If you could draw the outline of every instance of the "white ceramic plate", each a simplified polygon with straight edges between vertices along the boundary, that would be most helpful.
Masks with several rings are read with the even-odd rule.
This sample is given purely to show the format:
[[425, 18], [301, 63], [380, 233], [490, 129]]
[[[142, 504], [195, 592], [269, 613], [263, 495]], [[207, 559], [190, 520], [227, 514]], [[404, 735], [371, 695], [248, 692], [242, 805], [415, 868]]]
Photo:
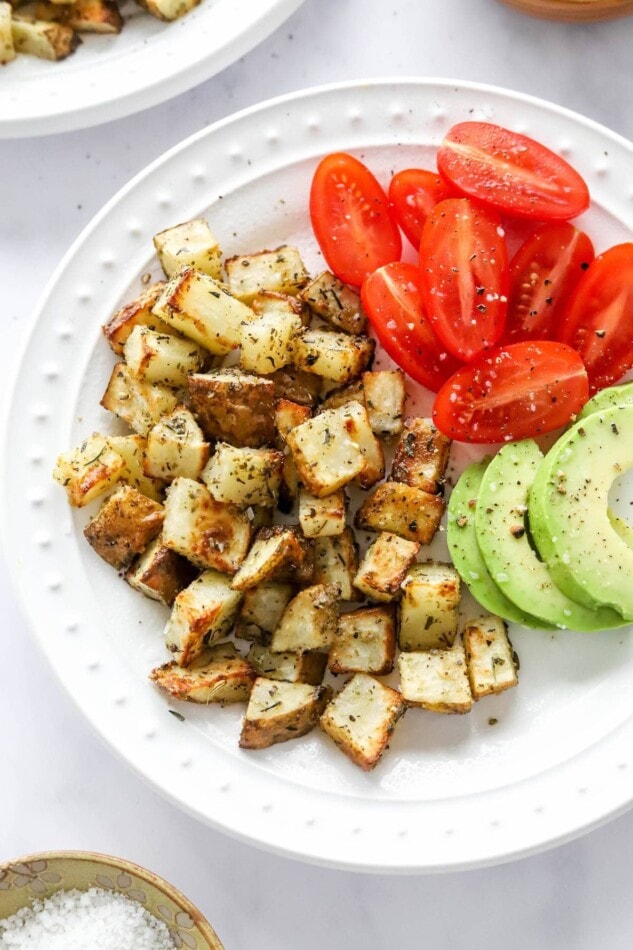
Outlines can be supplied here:
[[[520, 688], [482, 701], [468, 717], [443, 717], [412, 709], [398, 726], [387, 754], [373, 774], [360, 773], [320, 732], [258, 753], [241, 752], [237, 746], [241, 709], [181, 707], [185, 723], [168, 713], [169, 703], [146, 683], [148, 669], [165, 658], [161, 634], [166, 611], [132, 591], [90, 549], [80, 534], [87, 513], [72, 513], [50, 474], [56, 455], [93, 431], [113, 424], [98, 405], [113, 360], [99, 329], [114, 309], [139, 289], [141, 274], [159, 275], [150, 237], [162, 228], [195, 215], [207, 214], [227, 253], [246, 252], [288, 241], [299, 245], [311, 267], [320, 266], [306, 212], [310, 176], [320, 155], [345, 148], [364, 158], [385, 182], [391, 169], [415, 164], [432, 166], [435, 147], [450, 124], [465, 119], [489, 119], [538, 138], [571, 159], [590, 184], [594, 204], [583, 220], [600, 249], [629, 236], [633, 227], [633, 147], [617, 136], [580, 117], [533, 99], [481, 86], [422, 80], [360, 84], [314, 90], [268, 103], [206, 129], [153, 164], [106, 206], [64, 259], [46, 292], [17, 372], [4, 441], [4, 504], [8, 543], [17, 586], [39, 642], [77, 705], [114, 749], [165, 795], [203, 820], [253, 843], [314, 862], [370, 870], [446, 870], [502, 861], [568, 839], [628, 807], [633, 793], [632, 642], [628, 630], [590, 635], [513, 630], [513, 639], [522, 661]], [[430, 397], [422, 394], [418, 408], [429, 411]]]
[[4, 68], [0, 77], [0, 138], [48, 134], [87, 127], [122, 117], [158, 104], [181, 93], [206, 80], [234, 62], [269, 35], [301, 4], [301, 0], [202, 0], [199, 6], [181, 19], [171, 24], [160, 22], [129, 0], [122, 8], [126, 22], [122, 34], [115, 36], [87, 35], [78, 50], [64, 61], [53, 63], [22, 54]]

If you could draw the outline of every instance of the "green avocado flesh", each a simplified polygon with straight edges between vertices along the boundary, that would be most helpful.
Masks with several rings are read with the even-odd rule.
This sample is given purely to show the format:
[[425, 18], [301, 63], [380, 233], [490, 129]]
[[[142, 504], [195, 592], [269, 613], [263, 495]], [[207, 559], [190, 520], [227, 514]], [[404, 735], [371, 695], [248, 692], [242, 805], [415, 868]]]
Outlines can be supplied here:
[[622, 385], [605, 389], [600, 391], [589, 400], [582, 409], [577, 418], [578, 422], [596, 412], [616, 406], [620, 406], [633, 405], [633, 383], [622, 384]]
[[[481, 553], [492, 577], [504, 594], [520, 608], [558, 627], [586, 631], [595, 631], [624, 625], [623, 617], [606, 607], [590, 606], [569, 597], [556, 583], [547, 565], [539, 559], [529, 540], [526, 516], [530, 489], [543, 459], [540, 449], [532, 439], [505, 445], [486, 468], [481, 484], [476, 511], [476, 533]], [[541, 521], [540, 538], [549, 528]], [[548, 561], [537, 540], [541, 555]], [[538, 511], [548, 508], [547, 501]], [[592, 565], [587, 563], [587, 570], [592, 571]], [[596, 551], [591, 556], [595, 564]], [[530, 527], [533, 531], [530, 508]], [[533, 494], [539, 495], [535, 485]]]
[[613, 481], [633, 466], [633, 405], [617, 405], [588, 415], [573, 426], [551, 449], [539, 470], [530, 494], [530, 523], [533, 537], [556, 583], [571, 597], [587, 605], [597, 602], [611, 606], [629, 620], [633, 620], [633, 550], [629, 543], [631, 535], [627, 525], [608, 510], [608, 494]]
[[486, 609], [504, 619], [536, 628], [547, 626], [545, 622], [523, 611], [507, 598], [491, 577], [480, 551], [475, 530], [475, 515], [479, 490], [489, 459], [470, 465], [462, 474], [452, 491], [447, 508], [447, 541], [453, 564], [475, 599]]

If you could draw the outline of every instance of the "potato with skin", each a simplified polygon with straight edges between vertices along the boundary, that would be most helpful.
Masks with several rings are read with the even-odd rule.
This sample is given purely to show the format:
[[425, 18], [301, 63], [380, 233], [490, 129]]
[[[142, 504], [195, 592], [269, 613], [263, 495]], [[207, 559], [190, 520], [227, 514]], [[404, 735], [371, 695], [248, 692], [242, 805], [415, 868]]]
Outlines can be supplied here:
[[378, 486], [357, 511], [355, 522], [356, 526], [363, 529], [396, 534], [406, 539], [425, 545], [430, 543], [438, 529], [445, 507], [443, 499], [439, 496], [402, 483], [384, 482]]
[[164, 603], [168, 607], [172, 606], [177, 595], [195, 579], [199, 572], [193, 564], [164, 545], [159, 535], [125, 572], [125, 579], [130, 586], [151, 599]]
[[314, 651], [305, 653], [286, 652], [280, 653], [273, 653], [264, 644], [254, 643], [249, 651], [248, 658], [258, 675], [287, 682], [300, 682], [318, 686], [322, 681], [327, 663], [327, 655], [321, 652]]
[[285, 609], [295, 593], [295, 588], [291, 584], [278, 581], [267, 581], [243, 591], [243, 596], [240, 614], [236, 622], [235, 637], [250, 640], [265, 644], [269, 643], [272, 634], [278, 625]]
[[285, 398], [305, 406], [314, 407], [318, 400], [321, 389], [321, 381], [318, 377], [301, 370], [295, 366], [288, 365], [282, 369], [276, 371], [270, 378], [274, 385], [275, 398]]
[[464, 628], [463, 637], [468, 677], [474, 699], [478, 700], [487, 695], [499, 693], [518, 685], [518, 659], [509, 639], [507, 625], [501, 618], [492, 615], [467, 623]]
[[159, 281], [142, 291], [138, 297], [118, 310], [113, 315], [102, 327], [103, 333], [112, 349], [116, 354], [122, 356], [125, 342], [136, 325], [146, 326], [160, 333], [173, 333], [172, 328], [157, 317], [153, 312], [153, 307], [158, 299], [165, 285], [165, 281]]
[[258, 677], [254, 684], [243, 723], [239, 743], [242, 749], [259, 749], [305, 735], [315, 727], [331, 693], [330, 688], [323, 686], [313, 686], [303, 683], [291, 683]]
[[362, 598], [353, 585], [354, 578], [358, 569], [358, 546], [351, 528], [347, 527], [339, 536], [332, 536], [314, 538], [314, 583], [329, 586], [336, 586], [341, 601], [356, 601]]
[[404, 374], [402, 370], [383, 370], [363, 373], [362, 382], [365, 403], [368, 413], [372, 430], [378, 436], [389, 437], [402, 431], [403, 425], [406, 395]]
[[298, 582], [310, 578], [313, 572], [313, 560], [312, 551], [307, 540], [303, 538], [296, 527], [276, 525], [258, 530], [254, 541], [244, 561], [233, 579], [233, 587], [238, 590], [244, 590], [255, 587], [270, 580], [294, 580]]
[[275, 444], [274, 408], [275, 386], [270, 379], [244, 373], [234, 369], [225, 369], [203, 374], [191, 374], [187, 382], [191, 406], [207, 436], [241, 446], [257, 447]]
[[174, 602], [171, 615], [165, 628], [166, 645], [176, 664], [185, 667], [191, 665], [202, 653], [206, 645], [211, 644], [223, 638], [229, 633], [241, 601], [241, 594], [231, 588], [229, 577], [214, 570], [209, 570], [204, 572], [187, 587], [178, 594]]
[[256, 672], [250, 662], [240, 654], [232, 643], [221, 643], [206, 649], [187, 667], [182, 667], [173, 661], [152, 670], [149, 679], [161, 689], [177, 700], [192, 702], [201, 704], [218, 703], [223, 705], [228, 703], [247, 702], [256, 676]]
[[13, 15], [11, 25], [13, 44], [16, 52], [35, 56], [38, 58], [53, 61], [63, 60], [73, 53], [81, 43], [81, 39], [75, 31], [64, 24], [47, 22], [22, 15]]
[[313, 585], [302, 590], [290, 601], [270, 642], [270, 648], [273, 653], [292, 652], [306, 652], [316, 650], [328, 651], [336, 635], [337, 623], [337, 613], [336, 606], [338, 594], [337, 588], [323, 585]]
[[165, 516], [163, 507], [129, 486], [121, 486], [105, 500], [97, 514], [84, 529], [84, 535], [95, 552], [110, 565], [119, 570], [127, 567], [136, 555], [142, 553], [161, 530]]
[[437, 494], [443, 491], [445, 472], [449, 457], [451, 443], [449, 439], [437, 430], [430, 419], [409, 416], [405, 421], [403, 430], [395, 452], [391, 475], [393, 481], [405, 483], [413, 487], [432, 494]]
[[418, 555], [421, 545], [417, 542], [409, 541], [389, 532], [382, 532], [368, 548], [353, 582], [356, 589], [371, 599], [383, 602], [394, 601], [399, 594], [401, 585], [405, 578], [409, 567]]

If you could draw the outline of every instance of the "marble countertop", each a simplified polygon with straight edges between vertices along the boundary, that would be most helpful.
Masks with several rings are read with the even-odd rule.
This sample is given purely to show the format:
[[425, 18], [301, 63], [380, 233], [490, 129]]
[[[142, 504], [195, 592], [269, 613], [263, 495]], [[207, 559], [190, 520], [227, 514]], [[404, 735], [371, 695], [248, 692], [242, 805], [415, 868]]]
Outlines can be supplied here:
[[[500, 867], [438, 876], [366, 876], [300, 864], [237, 843], [178, 811], [139, 780], [95, 735], [57, 683], [31, 637], [3, 570], [0, 574], [1, 633], [3, 654], [0, 804], [0, 861], [33, 851], [61, 848], [89, 849], [122, 855], [164, 875], [192, 898], [213, 923], [228, 950], [343, 950], [351, 947], [450, 950], [467, 946], [486, 950], [548, 948], [619, 950], [633, 943], [633, 916], [630, 906], [632, 812], [565, 846]], [[492, 0], [306, 0], [296, 13], [257, 49], [205, 84], [141, 115], [66, 135], [2, 142], [3, 191], [0, 242], [5, 357], [10, 361], [27, 329], [34, 305], [64, 251], [105, 202], [147, 163], [191, 133], [229, 113], [269, 97], [324, 82], [386, 76], [452, 77], [494, 84], [542, 97], [586, 115], [633, 139], [633, 108], [630, 101], [633, 18], [594, 25], [559, 24], [527, 18]], [[7, 399], [2, 378], [0, 400]]]

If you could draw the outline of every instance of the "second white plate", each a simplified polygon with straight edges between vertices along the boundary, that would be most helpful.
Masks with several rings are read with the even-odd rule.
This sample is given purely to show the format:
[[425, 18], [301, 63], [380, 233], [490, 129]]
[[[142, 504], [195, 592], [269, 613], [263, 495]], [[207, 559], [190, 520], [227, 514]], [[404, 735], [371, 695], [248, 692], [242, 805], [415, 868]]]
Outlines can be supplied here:
[[[396, 167], [433, 165], [435, 148], [450, 124], [466, 119], [490, 119], [542, 140], [570, 160], [588, 180], [594, 203], [582, 220], [599, 249], [629, 237], [633, 228], [632, 145], [587, 120], [545, 103], [500, 90], [451, 82], [402, 81], [324, 88], [280, 99], [240, 114], [200, 133], [157, 161], [110, 202], [67, 255], [46, 292], [16, 376], [4, 443], [4, 513], [16, 584], [40, 644], [77, 705], [115, 750], [167, 797], [205, 821], [253, 843], [311, 861], [364, 870], [446, 870], [501, 861], [565, 840], [629, 806], [633, 795], [633, 692], [633, 643], [628, 629], [592, 635], [515, 630], [511, 633], [522, 662], [519, 689], [482, 701], [469, 717], [443, 717], [412, 709], [397, 728], [389, 751], [373, 774], [362, 774], [320, 733], [254, 754], [237, 749], [241, 710], [183, 707], [184, 723], [169, 713], [169, 704], [147, 684], [148, 669], [164, 660], [164, 610], [130, 590], [88, 547], [80, 534], [86, 513], [72, 513], [50, 474], [56, 456], [92, 431], [112, 426], [98, 405], [113, 361], [99, 328], [114, 309], [140, 288], [142, 274], [159, 275], [150, 238], [163, 227], [205, 213], [228, 255], [296, 242], [313, 270], [322, 264], [309, 227], [307, 201], [311, 174], [321, 154], [348, 149], [366, 160], [384, 182]], [[419, 409], [429, 410], [430, 394], [420, 394]]]

